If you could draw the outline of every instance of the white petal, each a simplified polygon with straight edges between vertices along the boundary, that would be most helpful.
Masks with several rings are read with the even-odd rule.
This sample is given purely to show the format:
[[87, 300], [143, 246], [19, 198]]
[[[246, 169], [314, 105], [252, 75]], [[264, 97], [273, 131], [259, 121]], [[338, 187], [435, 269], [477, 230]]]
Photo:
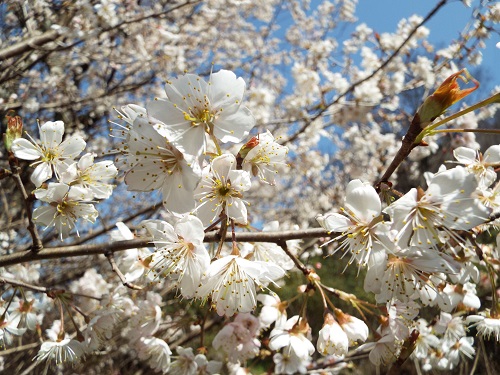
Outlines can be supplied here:
[[494, 145], [490, 147], [489, 147], [485, 153], [483, 158], [484, 162], [492, 164], [499, 164], [500, 162], [500, 145]]
[[43, 124], [40, 128], [40, 137], [43, 145], [47, 148], [53, 149], [57, 147], [61, 143], [64, 132], [64, 123], [61, 121], [56, 121], [54, 122], [47, 122]]
[[65, 158], [73, 159], [77, 157], [84, 150], [86, 146], [86, 142], [84, 140], [81, 136], [75, 135], [66, 140], [58, 147], [61, 152], [61, 156]]
[[37, 187], [41, 186], [43, 182], [47, 181], [48, 180], [52, 177], [53, 172], [52, 171], [51, 165], [47, 163], [41, 163], [36, 167], [31, 176], [31, 180], [34, 184]]
[[12, 146], [12, 150], [17, 158], [25, 160], [35, 160], [43, 156], [43, 153], [39, 146], [36, 146], [27, 140], [23, 138], [19, 138], [14, 140]]
[[455, 157], [459, 162], [464, 164], [468, 164], [472, 163], [476, 161], [477, 152], [474, 150], [470, 148], [464, 147], [459, 147], [452, 151]]
[[250, 130], [255, 126], [255, 119], [251, 112], [248, 108], [242, 106], [236, 113], [226, 116], [221, 115], [215, 122], [214, 131], [214, 135], [224, 143], [230, 142], [239, 143], [244, 137], [248, 135]]

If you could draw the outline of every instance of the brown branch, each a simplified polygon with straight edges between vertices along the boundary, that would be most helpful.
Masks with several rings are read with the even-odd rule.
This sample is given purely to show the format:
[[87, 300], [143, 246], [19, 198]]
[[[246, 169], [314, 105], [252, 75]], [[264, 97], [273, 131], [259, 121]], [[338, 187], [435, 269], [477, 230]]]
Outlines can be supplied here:
[[6, 277], [0, 276], [0, 284], [9, 284], [17, 287], [21, 287], [24, 288], [43, 293], [47, 293], [51, 290], [50, 289], [45, 287], [33, 285], [25, 282], [16, 280]]
[[118, 267], [114, 258], [114, 254], [111, 252], [109, 252], [105, 254], [105, 255], [109, 262], [112, 268], [112, 271], [115, 272], [120, 279], [123, 285], [131, 289], [136, 290], [142, 290], [143, 288], [127, 281], [125, 277]]
[[[105, 243], [47, 248], [47, 247], [36, 253], [31, 251], [24, 251], [6, 255], [0, 256], [0, 267], [34, 261], [48, 259], [55, 259], [69, 257], [85, 256], [112, 253], [129, 249], [152, 246], [152, 239], [148, 238], [143, 238], [131, 240], [119, 241], [111, 243]], [[293, 231], [271, 232], [260, 232], [256, 233], [242, 232], [235, 233], [236, 241], [243, 242], [269, 242], [278, 244], [284, 241], [296, 239], [314, 238], [327, 237], [335, 234], [328, 232], [322, 228], [309, 229]], [[206, 233], [204, 242], [220, 242], [220, 236], [216, 233]], [[226, 241], [231, 241], [231, 238], [227, 238]]]
[[39, 47], [47, 43], [51, 42], [55, 40], [60, 36], [60, 32], [58, 30], [52, 29], [40, 35], [29, 38], [7, 48], [0, 50], [0, 62], [7, 59], [29, 51], [37, 47]]
[[26, 213], [28, 220], [28, 228], [27, 228], [31, 235], [33, 243], [31, 249], [33, 252], [37, 252], [43, 248], [43, 245], [37, 230], [36, 226], [33, 221], [32, 215], [32, 211], [31, 202], [23, 183], [19, 171], [20, 169], [17, 160], [12, 152], [9, 152], [9, 163], [12, 173], [11, 177], [14, 179], [21, 194], [25, 205]]
[[402, 43], [381, 65], [368, 76], [354, 83], [345, 91], [341, 94], [333, 101], [325, 106], [319, 113], [307, 120], [305, 124], [294, 134], [282, 143], [285, 144], [292, 142], [298, 138], [314, 121], [320, 117], [332, 106], [338, 102], [349, 93], [353, 91], [356, 87], [372, 78], [382, 70], [399, 54], [402, 49], [409, 41], [419, 28], [426, 23], [429, 19], [433, 17], [438, 10], [446, 4], [448, 0], [441, 0], [429, 13], [410, 33]]

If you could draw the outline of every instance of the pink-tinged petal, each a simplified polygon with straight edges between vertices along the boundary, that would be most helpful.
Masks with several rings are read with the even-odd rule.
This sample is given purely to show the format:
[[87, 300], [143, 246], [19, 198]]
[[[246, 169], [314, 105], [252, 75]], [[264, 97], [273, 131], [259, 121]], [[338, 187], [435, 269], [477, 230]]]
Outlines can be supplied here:
[[220, 70], [220, 71], [211, 75], [209, 90], [209, 96], [211, 104], [214, 108], [218, 109], [222, 108], [224, 112], [234, 107], [238, 108], [242, 100], [246, 84], [242, 77], [237, 78], [235, 74], [231, 71], [225, 70]]
[[457, 147], [453, 152], [454, 156], [457, 160], [459, 162], [464, 164], [468, 164], [472, 163], [476, 161], [477, 153], [476, 151], [470, 148], [464, 147]]
[[47, 181], [48, 180], [52, 177], [52, 169], [49, 163], [40, 163], [35, 169], [32, 174], [30, 179], [34, 184], [37, 187], [41, 186], [43, 182]]
[[345, 204], [346, 208], [353, 212], [357, 218], [361, 220], [364, 224], [368, 224], [376, 217], [380, 215], [381, 211], [381, 203], [378, 195], [375, 189], [371, 186], [367, 185], [363, 185], [348, 192]]
[[250, 110], [245, 107], [240, 107], [236, 113], [224, 116], [224, 112], [215, 122], [214, 131], [214, 135], [224, 143], [230, 142], [239, 143], [244, 137], [248, 135], [250, 130], [255, 126], [255, 119]]
[[494, 145], [490, 147], [489, 147], [483, 156], [483, 159], [485, 163], [494, 164], [500, 164], [500, 145]]
[[83, 150], [84, 150], [86, 146], [86, 142], [84, 140], [81, 136], [75, 135], [66, 140], [60, 144], [59, 149], [61, 152], [61, 157], [73, 159], [80, 155]]
[[12, 150], [17, 158], [25, 160], [35, 160], [43, 156], [43, 153], [39, 146], [33, 144], [27, 140], [23, 138], [19, 138], [14, 140], [12, 146]]
[[47, 122], [43, 124], [40, 128], [40, 136], [42, 144], [47, 148], [51, 148], [52, 149], [58, 147], [62, 141], [62, 139], [64, 132], [64, 125], [63, 121], [56, 121], [54, 122]]

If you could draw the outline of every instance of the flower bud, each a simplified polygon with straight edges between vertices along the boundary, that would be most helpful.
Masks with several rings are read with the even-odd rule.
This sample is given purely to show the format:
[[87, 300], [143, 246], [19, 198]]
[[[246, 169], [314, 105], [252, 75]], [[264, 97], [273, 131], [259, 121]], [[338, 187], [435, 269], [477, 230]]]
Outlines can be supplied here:
[[237, 158], [240, 159], [241, 157], [242, 161], [247, 155], [249, 151], [259, 144], [259, 140], [258, 136], [255, 136], [249, 140], [246, 144], [242, 146], [237, 155]]
[[7, 129], [3, 136], [5, 146], [8, 152], [10, 151], [14, 140], [22, 137], [22, 133], [23, 127], [22, 118], [19, 116], [14, 116], [6, 115], [7, 125]]
[[[433, 94], [426, 98], [424, 102], [420, 107], [417, 112], [420, 121], [420, 125], [422, 129], [428, 126], [436, 118], [445, 112], [445, 110], [455, 103], [476, 90], [479, 86], [479, 82], [472, 77], [466, 69], [463, 69], [458, 72], [451, 75], [443, 82]], [[457, 80], [459, 78], [466, 83], [472, 81], [475, 86], [467, 89], [461, 89]]]

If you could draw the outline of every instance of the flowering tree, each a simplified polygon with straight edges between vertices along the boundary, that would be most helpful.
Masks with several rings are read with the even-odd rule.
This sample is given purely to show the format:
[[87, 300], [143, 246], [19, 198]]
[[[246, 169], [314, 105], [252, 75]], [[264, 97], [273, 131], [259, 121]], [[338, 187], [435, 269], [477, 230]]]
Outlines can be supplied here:
[[[152, 371], [176, 374], [337, 372], [346, 371], [399, 373], [404, 366], [415, 371], [454, 371], [461, 366], [498, 366], [484, 348], [500, 341], [500, 308], [497, 291], [500, 242], [499, 228], [500, 206], [500, 138], [482, 150], [474, 134], [499, 130], [478, 128], [496, 115], [500, 93], [478, 91], [479, 83], [466, 68], [480, 65], [484, 41], [499, 30], [500, 4], [471, 4], [471, 22], [447, 48], [436, 50], [428, 39], [427, 20], [447, 9], [449, 1], [441, 0], [425, 15], [402, 19], [393, 33], [379, 33], [355, 18], [356, 1], [273, 1], [199, 0], [142, 2], [110, 0], [63, 2], [41, 0], [1, 3], [0, 104], [4, 121], [0, 174], [2, 190], [0, 276], [0, 367], [7, 372], [148, 373]], [[447, 155], [446, 162], [424, 169], [425, 162], [440, 153]], [[480, 92], [481, 100], [448, 109], [457, 102], [464, 103]]]

